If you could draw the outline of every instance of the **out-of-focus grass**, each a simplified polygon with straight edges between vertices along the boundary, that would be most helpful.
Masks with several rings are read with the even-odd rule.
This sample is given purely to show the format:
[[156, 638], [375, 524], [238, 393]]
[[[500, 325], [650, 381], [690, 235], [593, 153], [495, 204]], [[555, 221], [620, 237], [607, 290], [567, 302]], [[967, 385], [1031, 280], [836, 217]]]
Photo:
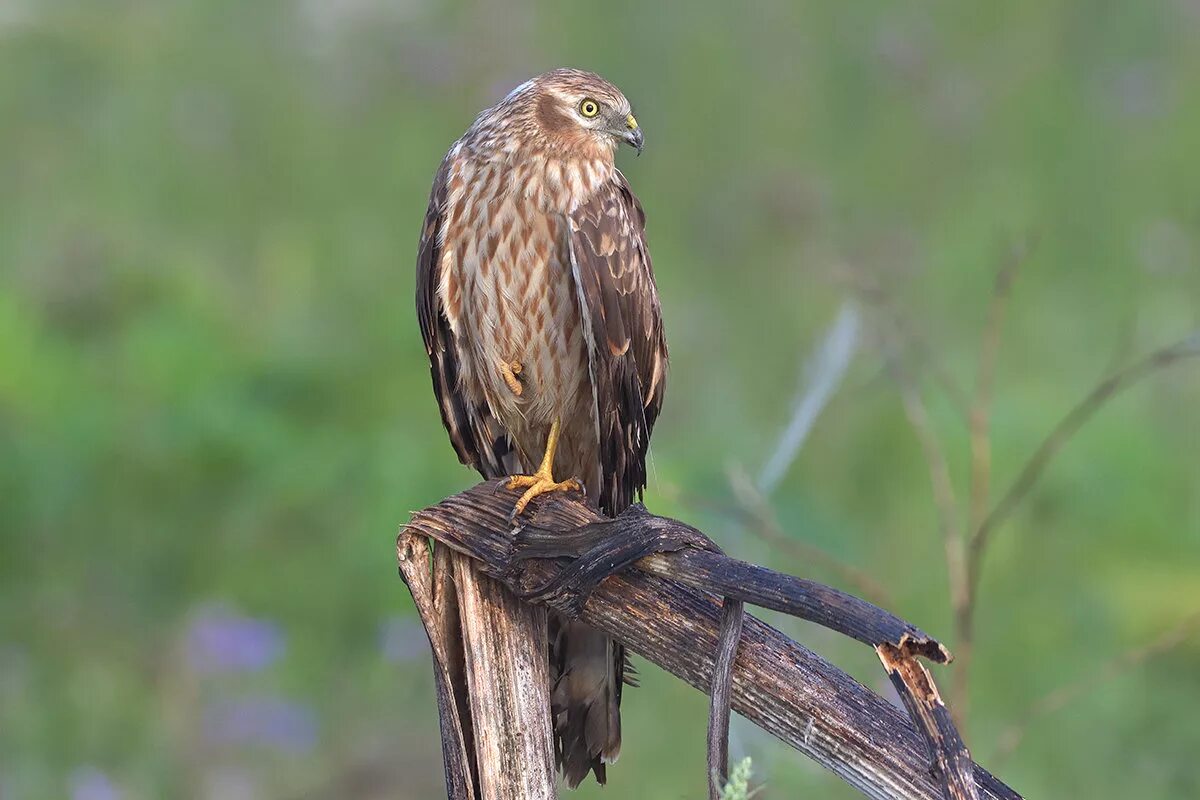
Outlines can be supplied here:
[[[477, 111], [527, 75], [562, 63], [596, 68], [626, 89], [647, 132], [647, 154], [621, 162], [646, 207], [673, 357], [672, 387], [656, 437], [649, 505], [702, 525], [735, 551], [795, 572], [812, 571], [732, 532], [725, 518], [672, 498], [705, 493], [724, 503], [726, 462], [761, 466], [785, 422], [800, 360], [847, 294], [846, 268], [872, 273], [964, 386], [972, 386], [978, 335], [994, 271], [1007, 243], [1037, 234], [1039, 243], [1014, 292], [1000, 363], [994, 425], [998, 489], [1055, 421], [1106, 369], [1200, 324], [1200, 165], [1200, 10], [1183, 0], [1095, 8], [1084, 2], [896, 6], [882, 3], [692, 4], [687, 13], [644, 4], [298, 2], [9, 2], [0, 18], [0, 796], [153, 797], [438, 797], [440, 760], [426, 659], [392, 560], [392, 533], [407, 513], [469, 483], [438, 422], [412, 309], [414, 242], [434, 166]], [[1017, 517], [997, 537], [983, 580], [970, 744], [985, 764], [1000, 729], [1040, 694], [1168, 627], [1200, 603], [1200, 376], [1185, 365], [1120, 397], [1063, 452]], [[938, 634], [950, 631], [940, 544], [923, 461], [875, 353], [862, 353], [776, 497], [787, 529], [888, 582], [900, 613]], [[1198, 647], [1193, 641], [1035, 725], [1003, 776], [1030, 796], [1182, 797], [1200, 794]], [[625, 747], [607, 794], [674, 799], [703, 793], [703, 698], [645, 665], [643, 688], [626, 694]], [[737, 739], [774, 795], [851, 796], [834, 778], [742, 727]], [[206, 672], [188, 643], [215, 608], [238, 630], [279, 630], [271, 657]], [[881, 689], [871, 654], [809, 628], [790, 628], [808, 643]], [[966, 463], [966, 435], [956, 409], [934, 392], [930, 407], [958, 476]]]

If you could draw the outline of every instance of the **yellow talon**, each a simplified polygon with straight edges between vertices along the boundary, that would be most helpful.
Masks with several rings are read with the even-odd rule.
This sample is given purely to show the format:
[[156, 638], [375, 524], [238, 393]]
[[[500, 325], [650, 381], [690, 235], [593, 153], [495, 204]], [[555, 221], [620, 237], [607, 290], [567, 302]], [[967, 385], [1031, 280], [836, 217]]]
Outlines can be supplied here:
[[559, 482], [554, 481], [549, 473], [536, 473], [532, 475], [519, 475], [510, 477], [506, 488], [513, 489], [528, 487], [514, 506], [513, 517], [518, 516], [524, 512], [529, 503], [537, 496], [558, 491], [582, 491], [582, 486], [578, 480], [570, 479]]
[[556, 419], [551, 427], [547, 440], [545, 455], [537, 471], [531, 475], [518, 475], [510, 476], [506, 484], [507, 489], [527, 488], [514, 507], [513, 518], [523, 513], [530, 502], [537, 496], [557, 491], [583, 491], [582, 484], [574, 478], [562, 481], [554, 481], [552, 473], [552, 466], [559, 436], [559, 423]]

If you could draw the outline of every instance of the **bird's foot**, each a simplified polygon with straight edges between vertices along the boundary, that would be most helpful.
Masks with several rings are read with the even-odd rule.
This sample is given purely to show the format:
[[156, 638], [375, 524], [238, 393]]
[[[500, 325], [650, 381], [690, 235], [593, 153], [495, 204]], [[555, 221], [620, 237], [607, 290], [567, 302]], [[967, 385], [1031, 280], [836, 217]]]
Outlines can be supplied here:
[[518, 377], [523, 371], [523, 366], [519, 361], [514, 361], [500, 364], [501, 374], [505, 382], [514, 395], [518, 397], [523, 395], [524, 386]]
[[525, 492], [520, 497], [514, 507], [511, 519], [515, 519], [525, 511], [528, 505], [534, 498], [544, 494], [555, 492], [584, 492], [583, 486], [579, 480], [573, 478], [562, 481], [555, 481], [548, 468], [529, 475], [518, 475], [510, 476], [505, 487], [511, 490], [525, 488]]
[[641, 505], [634, 505], [614, 519], [601, 521], [568, 531], [556, 531], [526, 525], [515, 535], [509, 569], [518, 571], [527, 560], [568, 557], [573, 558], [553, 577], [541, 584], [517, 593], [524, 599], [545, 603], [572, 618], [578, 617], [587, 599], [604, 579], [623, 570], [640, 559], [652, 554], [676, 551], [687, 548], [718, 550], [715, 545], [699, 531], [649, 514]]

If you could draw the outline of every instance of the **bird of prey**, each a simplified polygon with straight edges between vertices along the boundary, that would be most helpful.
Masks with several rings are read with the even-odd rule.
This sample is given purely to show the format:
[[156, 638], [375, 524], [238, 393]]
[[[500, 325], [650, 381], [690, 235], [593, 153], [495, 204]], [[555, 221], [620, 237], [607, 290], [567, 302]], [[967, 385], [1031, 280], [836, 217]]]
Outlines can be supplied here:
[[[478, 118], [448, 152], [437, 171], [420, 239], [417, 267], [417, 310], [442, 419], [459, 459], [488, 478], [508, 477], [508, 487], [525, 489], [513, 511], [516, 517], [541, 493], [581, 489], [604, 512], [614, 517], [640, 497], [646, 482], [646, 456], [651, 432], [663, 401], [668, 355], [646, 236], [644, 210], [613, 161], [621, 142], [641, 152], [644, 135], [622, 91], [593, 72], [558, 68], [523, 83]], [[620, 748], [619, 702], [626, 668], [624, 648], [582, 624], [551, 615], [551, 701], [559, 766], [573, 788], [592, 770], [600, 784]]]

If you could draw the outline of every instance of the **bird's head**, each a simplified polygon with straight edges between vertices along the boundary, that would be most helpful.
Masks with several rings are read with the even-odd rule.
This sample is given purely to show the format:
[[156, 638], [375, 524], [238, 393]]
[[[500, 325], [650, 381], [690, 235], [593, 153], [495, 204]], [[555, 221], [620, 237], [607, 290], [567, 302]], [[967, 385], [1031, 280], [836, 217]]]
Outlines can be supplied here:
[[594, 73], [566, 68], [549, 71], [515, 88], [500, 106], [511, 105], [521, 112], [541, 146], [552, 151], [585, 155], [597, 150], [612, 155], [620, 143], [625, 142], [641, 153], [644, 138], [629, 102], [617, 87]]

